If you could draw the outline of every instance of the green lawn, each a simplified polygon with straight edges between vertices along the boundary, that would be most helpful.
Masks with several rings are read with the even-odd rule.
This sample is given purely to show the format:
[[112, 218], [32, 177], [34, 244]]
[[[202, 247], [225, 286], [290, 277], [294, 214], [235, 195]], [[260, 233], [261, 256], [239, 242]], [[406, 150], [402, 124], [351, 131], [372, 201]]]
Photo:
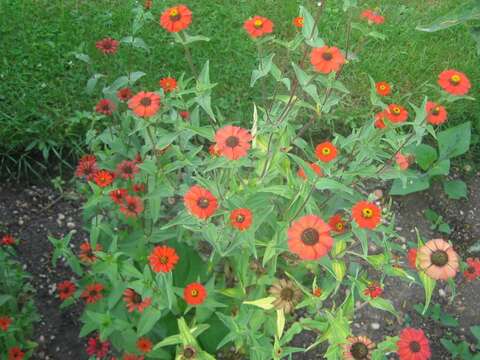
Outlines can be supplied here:
[[[153, 88], [161, 77], [168, 75], [177, 76], [188, 69], [182, 50], [155, 21], [143, 28], [140, 35], [152, 49], [148, 54], [140, 50], [128, 56], [128, 49], [121, 48], [116, 56], [104, 57], [95, 50], [95, 41], [107, 36], [118, 38], [128, 35], [131, 27], [133, 1], [38, 0], [34, 1], [3, 0], [0, 4], [0, 57], [0, 157], [16, 159], [30, 147], [35, 155], [41, 149], [52, 158], [55, 150], [62, 159], [80, 151], [84, 130], [88, 125], [88, 120], [80, 115], [73, 116], [76, 111], [92, 110], [101, 93], [99, 87], [93, 95], [85, 94], [85, 83], [93, 72], [106, 73], [108, 82], [130, 70], [140, 70], [148, 73], [138, 84], [144, 88]], [[456, 68], [468, 74], [474, 85], [472, 94], [478, 94], [480, 75], [479, 59], [466, 27], [461, 26], [437, 33], [425, 33], [414, 30], [416, 25], [426, 23], [460, 4], [463, 0], [384, 0], [369, 3], [373, 6], [379, 4], [386, 18], [386, 24], [380, 27], [388, 39], [368, 42], [354, 66], [347, 66], [343, 77], [352, 94], [349, 105], [354, 105], [354, 111], [340, 108], [335, 114], [343, 124], [360, 121], [370, 111], [367, 107], [368, 73], [376, 80], [386, 80], [394, 84], [404, 96], [397, 101], [405, 102], [409, 100], [419, 103], [422, 95], [432, 92], [423, 85], [426, 81], [435, 82], [438, 73], [447, 68]], [[192, 50], [197, 67], [210, 58], [212, 81], [218, 83], [213, 100], [225, 116], [234, 119], [251, 118], [252, 100], [259, 101], [259, 90], [249, 88], [251, 71], [256, 63], [256, 48], [242, 28], [244, 20], [254, 14], [266, 15], [276, 24], [275, 33], [282, 38], [292, 38], [296, 30], [291, 24], [300, 4], [314, 8], [317, 1], [283, 0], [184, 0], [194, 13], [194, 20], [189, 33], [206, 35], [212, 39], [209, 43], [195, 43]], [[342, 47], [345, 43], [345, 17], [340, 7], [340, 1], [329, 0], [320, 28], [320, 33], [327, 43]], [[450, 123], [472, 120], [478, 130], [480, 126], [480, 103], [461, 101], [450, 107]], [[96, 68], [90, 69], [71, 54], [75, 51], [87, 53], [94, 59]], [[164, 8], [177, 2], [154, 0], [154, 12], [156, 19]], [[280, 62], [286, 62], [281, 50], [274, 59]], [[352, 40], [354, 44], [358, 37], [355, 32]]]

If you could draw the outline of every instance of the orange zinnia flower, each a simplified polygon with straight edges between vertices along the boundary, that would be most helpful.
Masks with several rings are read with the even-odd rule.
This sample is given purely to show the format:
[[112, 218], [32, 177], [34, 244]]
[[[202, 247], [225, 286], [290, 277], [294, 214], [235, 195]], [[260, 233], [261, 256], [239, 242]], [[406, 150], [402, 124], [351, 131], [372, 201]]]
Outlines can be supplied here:
[[480, 276], [480, 261], [478, 258], [472, 259], [474, 258], [467, 258], [466, 263], [467, 263], [467, 267], [463, 273], [466, 279], [470, 281], [472, 281], [476, 279], [476, 278]]
[[250, 148], [250, 142], [252, 138], [249, 132], [242, 128], [235, 126], [229, 125], [217, 130], [215, 137], [216, 145], [220, 154], [226, 157], [231, 160], [236, 160], [242, 157], [247, 156], [247, 152]]
[[346, 360], [359, 360], [357, 359], [366, 360], [371, 359], [372, 352], [376, 345], [368, 338], [364, 336], [360, 336], [356, 337], [348, 337], [347, 342], [343, 347], [343, 359]]
[[315, 151], [317, 158], [321, 161], [325, 162], [329, 162], [335, 159], [337, 155], [337, 149], [331, 142], [327, 141], [317, 145]]
[[134, 312], [132, 311], [136, 310], [141, 313], [149, 306], [151, 305], [151, 299], [150, 297], [144, 298], [138, 293], [134, 290], [130, 288], [128, 288], [123, 292], [124, 297], [123, 299], [126, 304], [127, 308], [129, 312]]
[[232, 226], [242, 231], [247, 229], [251, 226], [252, 222], [252, 213], [249, 209], [245, 208], [234, 209], [230, 214], [230, 219]]
[[447, 92], [453, 95], [464, 95], [468, 93], [471, 87], [471, 84], [467, 76], [463, 73], [456, 70], [447, 70], [442, 72], [439, 76], [438, 80], [438, 84]]
[[214, 157], [219, 156], [221, 155], [219, 151], [218, 146], [215, 144], [211, 144], [208, 150], [210, 155]]
[[361, 201], [357, 203], [352, 207], [352, 216], [360, 228], [374, 229], [380, 223], [381, 219], [381, 211], [379, 207], [375, 204], [367, 201]]
[[171, 77], [167, 77], [162, 79], [161, 79], [159, 83], [164, 92], [167, 93], [174, 91], [177, 87], [177, 80]]
[[412, 157], [411, 155], [406, 156], [400, 153], [396, 153], [395, 155], [395, 159], [397, 164], [401, 170], [405, 170], [409, 168]]
[[[309, 163], [309, 167], [319, 176], [323, 176], [323, 172], [322, 170], [317, 164], [313, 163]], [[303, 168], [301, 167], [300, 167], [297, 172], [297, 175], [301, 178], [305, 180], [307, 179], [307, 177]]]
[[333, 238], [329, 235], [330, 228], [320, 217], [313, 215], [307, 215], [293, 222], [288, 230], [288, 244], [290, 251], [296, 254], [303, 260], [316, 260], [326, 255], [333, 245]]
[[429, 342], [424, 333], [421, 329], [406, 328], [401, 331], [399, 336], [399, 340], [397, 342], [397, 353], [400, 359], [401, 360], [426, 360], [430, 359], [431, 353]]
[[331, 216], [328, 222], [330, 227], [332, 231], [334, 231], [338, 233], [344, 233], [346, 230], [346, 226], [347, 224], [343, 219], [341, 214], [336, 214], [332, 216]]
[[58, 297], [63, 301], [67, 300], [69, 298], [75, 293], [76, 289], [76, 287], [74, 283], [68, 280], [65, 280], [57, 285], [57, 287]]
[[153, 92], [140, 92], [134, 96], [129, 100], [128, 107], [137, 115], [141, 117], [150, 117], [155, 115], [158, 111], [161, 105], [160, 96]]
[[94, 175], [94, 180], [96, 184], [100, 187], [106, 187], [110, 185], [113, 181], [113, 175], [111, 172], [104, 170], [99, 170], [101, 171], [97, 171]]
[[85, 242], [81, 243], [80, 246], [80, 252], [79, 257], [82, 262], [87, 264], [91, 264], [95, 262], [97, 258], [94, 252], [97, 251], [102, 251], [102, 247], [98, 242], [96, 245], [95, 250], [93, 250], [90, 244], [91, 243], [85, 241]]
[[138, 340], [136, 344], [138, 350], [143, 353], [147, 353], [151, 351], [153, 346], [153, 345], [150, 339], [143, 337], [139, 339]]
[[433, 102], [428, 101], [426, 105], [427, 118], [427, 122], [434, 125], [439, 125], [444, 123], [447, 119], [447, 112], [444, 106], [442, 106]]
[[317, 287], [318, 288], [316, 288], [312, 291], [312, 295], [316, 297], [320, 297], [322, 294], [322, 289]]
[[217, 199], [213, 195], [209, 190], [197, 185], [193, 185], [189, 190], [184, 196], [184, 203], [186, 207], [192, 214], [201, 219], [206, 219], [214, 214], [218, 207]]
[[406, 121], [409, 115], [407, 110], [403, 107], [399, 105], [395, 104], [390, 104], [385, 112], [386, 115], [389, 120], [394, 123], [401, 123]]
[[417, 253], [418, 248], [410, 248], [407, 253], [407, 260], [409, 265], [411, 269], [415, 270], [417, 269], [416, 265]]
[[179, 260], [179, 256], [177, 254], [175, 249], [167, 246], [156, 246], [148, 257], [151, 267], [154, 272], [169, 272], [172, 270]]
[[311, 63], [316, 71], [321, 73], [326, 74], [330, 73], [334, 71], [339, 71], [345, 62], [345, 59], [342, 53], [338, 48], [334, 47], [324, 46], [320, 48], [314, 48], [311, 53]]
[[115, 105], [111, 100], [107, 99], [102, 99], [96, 104], [95, 111], [98, 113], [106, 115], [112, 115], [113, 111], [115, 111]]
[[192, 13], [189, 8], [184, 5], [178, 5], [165, 10], [162, 14], [160, 18], [160, 25], [166, 30], [170, 32], [178, 32], [184, 30], [188, 28], [192, 21]]
[[202, 304], [205, 300], [207, 296], [207, 292], [205, 288], [202, 284], [198, 283], [191, 283], [184, 288], [184, 300], [190, 305], [198, 305]]
[[377, 113], [375, 116], [374, 126], [379, 129], [383, 129], [386, 128], [385, 119], [387, 118], [386, 111], [384, 111]]
[[0, 329], [6, 332], [10, 326], [11, 322], [12, 324], [12, 319], [8, 316], [0, 316]]
[[143, 202], [141, 198], [137, 196], [134, 196], [126, 195], [124, 199], [124, 200], [120, 206], [120, 211], [128, 218], [132, 217], [135, 218], [143, 212], [144, 208]]
[[257, 38], [269, 33], [272, 33], [274, 25], [273, 25], [272, 21], [267, 18], [260, 16], [254, 16], [253, 18], [249, 19], [244, 22], [244, 28], [252, 38]]
[[104, 290], [104, 286], [102, 284], [98, 283], [94, 283], [86, 286], [86, 288], [82, 293], [80, 297], [84, 299], [87, 304], [93, 304], [103, 298], [102, 290], [103, 291]]
[[391, 90], [391, 89], [390, 85], [386, 82], [380, 82], [376, 83], [376, 92], [381, 96], [386, 96], [390, 94]]
[[293, 20], [293, 25], [298, 28], [303, 28], [304, 24], [304, 18], [302, 17], [295, 17]]
[[449, 243], [442, 239], [432, 239], [419, 249], [417, 255], [419, 263], [419, 268], [424, 271], [425, 271], [426, 275], [436, 280], [446, 280], [455, 276], [459, 268], [459, 258], [457, 254]]
[[370, 297], [373, 299], [379, 296], [383, 293], [383, 290], [379, 283], [372, 281], [374, 282], [370, 282], [366, 288], [364, 290], [363, 294]]
[[129, 194], [128, 193], [127, 189], [116, 189], [109, 192], [109, 195], [115, 204], [122, 205], [125, 200], [125, 196]]
[[366, 19], [369, 23], [370, 24], [374, 24], [379, 25], [384, 23], [384, 17], [380, 15], [376, 12], [372, 10], [368, 9], [368, 10], [363, 11], [361, 15], [361, 18]]

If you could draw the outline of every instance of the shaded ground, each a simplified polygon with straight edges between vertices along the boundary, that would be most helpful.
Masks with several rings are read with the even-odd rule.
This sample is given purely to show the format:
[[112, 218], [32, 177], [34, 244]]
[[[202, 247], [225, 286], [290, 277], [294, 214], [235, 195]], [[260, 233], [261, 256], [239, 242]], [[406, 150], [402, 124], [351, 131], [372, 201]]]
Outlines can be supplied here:
[[[0, 186], [0, 231], [8, 230], [21, 240], [18, 250], [19, 257], [33, 277], [33, 284], [36, 289], [36, 303], [42, 319], [36, 326], [34, 340], [40, 344], [33, 359], [85, 359], [85, 340], [78, 338], [80, 324], [77, 319], [81, 310], [78, 306], [60, 310], [60, 302], [55, 295], [55, 283], [72, 278], [72, 273], [62, 264], [56, 269], [52, 269], [50, 257], [52, 248], [46, 236], [62, 237], [71, 230], [76, 231], [72, 242], [76, 247], [87, 235], [81, 232], [80, 201], [69, 200], [48, 188], [34, 186], [25, 188], [7, 185]], [[436, 322], [422, 317], [411, 306], [423, 303], [423, 289], [417, 285], [409, 285], [396, 279], [388, 279], [385, 284], [385, 297], [391, 299], [403, 317], [399, 320], [381, 311], [365, 306], [358, 310], [352, 326], [354, 334], [368, 336], [375, 341], [380, 341], [386, 336], [396, 335], [406, 325], [425, 329], [432, 346], [432, 360], [452, 359], [439, 342], [447, 333], [470, 341], [469, 326], [480, 324], [480, 303], [474, 299], [480, 294], [480, 281], [461, 283], [461, 277], [457, 277], [457, 296], [453, 303], [449, 303], [450, 293], [445, 283], [438, 283], [432, 303], [440, 303], [443, 310], [458, 319], [460, 327], [447, 328]], [[465, 200], [448, 200], [439, 186], [435, 186], [428, 192], [395, 199], [392, 210], [396, 213], [397, 230], [401, 235], [399, 242], [412, 245], [416, 241], [415, 226], [425, 238], [446, 237], [430, 228], [430, 223], [424, 218], [424, 211], [429, 208], [441, 214], [453, 230], [449, 237], [462, 258], [480, 255], [468, 252], [468, 248], [480, 238], [480, 180], [474, 177], [469, 183], [469, 198]], [[292, 345], [307, 347], [315, 340], [315, 334], [303, 333], [295, 338]], [[305, 354], [296, 354], [294, 359], [322, 359], [322, 348], [317, 348]]]

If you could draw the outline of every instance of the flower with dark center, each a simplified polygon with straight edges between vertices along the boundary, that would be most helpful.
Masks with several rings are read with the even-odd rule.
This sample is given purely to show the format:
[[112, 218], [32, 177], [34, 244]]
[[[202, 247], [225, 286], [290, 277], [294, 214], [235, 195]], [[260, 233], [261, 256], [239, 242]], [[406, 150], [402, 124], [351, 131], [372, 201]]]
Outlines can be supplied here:
[[343, 347], [343, 359], [348, 360], [367, 360], [371, 359], [373, 349], [375, 348], [375, 343], [368, 338], [364, 336], [360, 336], [356, 337], [351, 337], [347, 338], [347, 343]]
[[387, 109], [385, 113], [388, 119], [389, 120], [393, 123], [401, 123], [405, 122], [408, 118], [409, 114], [407, 110], [403, 107], [399, 105], [395, 104], [390, 104]]
[[131, 98], [128, 103], [128, 107], [138, 116], [146, 118], [147, 117], [151, 117], [155, 115], [159, 110], [161, 105], [160, 96], [153, 92], [140, 92]]
[[466, 95], [469, 91], [471, 87], [471, 83], [467, 76], [463, 73], [459, 71], [451, 69], [452, 70], [447, 70], [442, 72], [439, 76], [438, 80], [438, 84], [447, 92], [453, 95], [458, 96]]
[[354, 220], [358, 225], [361, 228], [373, 229], [377, 227], [381, 221], [381, 209], [374, 203], [366, 201], [360, 201], [355, 204], [352, 208], [352, 216]]
[[221, 155], [226, 157], [231, 160], [236, 160], [243, 157], [247, 156], [248, 151], [251, 147], [250, 142], [252, 138], [249, 132], [242, 128], [235, 126], [230, 126], [230, 125], [222, 128], [217, 131], [215, 135], [216, 144], [218, 151]]
[[166, 9], [162, 14], [160, 18], [160, 24], [163, 28], [169, 32], [175, 33], [187, 29], [190, 25], [192, 21], [192, 13], [188, 7], [184, 5], [179, 5]]
[[195, 305], [200, 305], [204, 302], [207, 297], [207, 292], [205, 288], [202, 284], [196, 282], [188, 285], [184, 288], [183, 297], [187, 304], [197, 306]]
[[474, 280], [478, 277], [480, 276], [480, 261], [478, 258], [472, 259], [474, 258], [469, 258], [466, 260], [467, 266], [467, 267], [463, 273], [466, 279], [470, 281]]
[[442, 239], [434, 239], [429, 241], [418, 250], [417, 256], [419, 260], [419, 268], [424, 271], [425, 271], [426, 275], [436, 280], [446, 280], [455, 276], [459, 268], [459, 259], [457, 254], [448, 242]]
[[187, 192], [184, 196], [184, 203], [186, 207], [192, 214], [201, 219], [206, 219], [210, 217], [214, 214], [218, 207], [217, 199], [211, 192], [204, 188], [197, 185], [193, 185]]
[[272, 303], [277, 310], [283, 310], [287, 314], [293, 311], [295, 307], [302, 299], [303, 295], [300, 289], [290, 280], [281, 279], [274, 282], [270, 288], [269, 292], [275, 299]]
[[179, 260], [179, 257], [176, 252], [175, 248], [169, 247], [164, 245], [162, 246], [156, 246], [148, 257], [149, 261], [151, 267], [154, 272], [168, 272], [172, 271], [172, 270]]
[[151, 304], [151, 299], [150, 297], [142, 298], [142, 296], [133, 289], [129, 288], [124, 291], [123, 295], [124, 295], [123, 299], [126, 304], [127, 308], [129, 312], [132, 312], [136, 310], [141, 313]]
[[315, 260], [326, 255], [333, 245], [333, 238], [329, 235], [330, 228], [320, 217], [313, 215], [307, 215], [292, 223], [287, 233], [288, 239], [288, 244], [290, 251], [296, 254], [303, 260]]
[[244, 22], [244, 28], [247, 32], [251, 38], [256, 38], [272, 33], [274, 27], [273, 23], [270, 19], [260, 16], [254, 16], [253, 18], [249, 19]]
[[315, 149], [315, 153], [317, 157], [320, 161], [328, 163], [329, 162], [333, 160], [337, 157], [338, 149], [330, 142], [328, 140], [317, 145]]
[[311, 53], [310, 58], [311, 63], [313, 66], [315, 71], [320, 73], [327, 74], [333, 72], [338, 72], [346, 62], [345, 58], [341, 51], [336, 47], [324, 46], [319, 48], [314, 48]]
[[448, 115], [446, 110], [445, 107], [433, 102], [428, 101], [426, 105], [427, 118], [427, 122], [434, 125], [440, 125], [447, 121], [447, 119]]
[[246, 208], [239, 208], [241, 209], [236, 209], [231, 212], [230, 215], [230, 221], [233, 227], [234, 227], [241, 231], [248, 229], [251, 225], [253, 220], [253, 216], [252, 211]]
[[399, 336], [399, 340], [397, 342], [397, 352], [399, 356], [400, 360], [425, 360], [430, 359], [431, 353], [429, 342], [424, 333], [421, 329], [406, 328], [402, 330]]

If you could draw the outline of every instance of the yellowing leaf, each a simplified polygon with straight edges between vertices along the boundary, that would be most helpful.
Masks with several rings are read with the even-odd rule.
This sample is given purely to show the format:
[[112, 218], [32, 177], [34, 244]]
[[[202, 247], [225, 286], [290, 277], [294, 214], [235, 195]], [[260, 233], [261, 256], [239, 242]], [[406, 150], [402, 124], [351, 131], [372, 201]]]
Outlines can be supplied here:
[[263, 309], [268, 310], [272, 309], [274, 307], [272, 303], [275, 299], [274, 297], [266, 297], [264, 298], [252, 301], [245, 301], [244, 304], [253, 305], [259, 307]]

